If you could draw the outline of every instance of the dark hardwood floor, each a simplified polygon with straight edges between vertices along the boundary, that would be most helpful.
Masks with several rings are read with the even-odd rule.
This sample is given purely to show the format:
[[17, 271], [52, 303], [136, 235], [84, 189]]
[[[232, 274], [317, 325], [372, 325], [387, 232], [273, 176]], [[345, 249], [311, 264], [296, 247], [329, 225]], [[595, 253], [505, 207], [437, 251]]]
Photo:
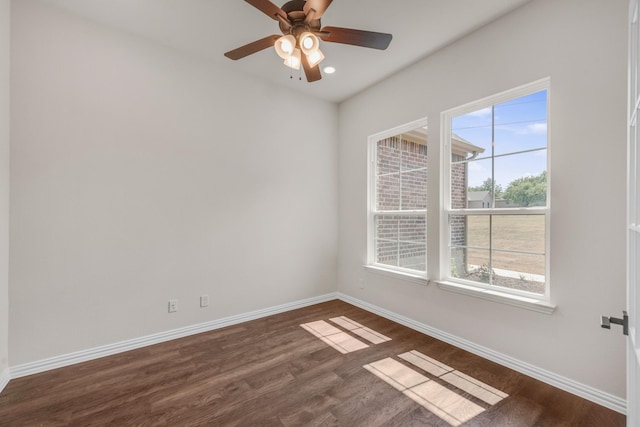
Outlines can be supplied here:
[[[341, 301], [333, 301], [84, 363], [12, 380], [0, 395], [0, 426], [78, 426], [111, 425], [115, 426], [194, 425], [234, 426], [272, 425], [277, 426], [326, 425], [357, 426], [446, 426], [451, 425], [480, 426], [624, 426], [626, 418], [622, 415]], [[370, 346], [344, 354], [299, 325], [321, 320], [328, 322], [318, 327], [341, 329], [340, 338], [354, 337]], [[376, 345], [328, 320], [342, 315], [391, 339]], [[422, 369], [397, 356], [411, 351], [431, 361]], [[337, 348], [348, 349], [349, 344], [341, 341]]]

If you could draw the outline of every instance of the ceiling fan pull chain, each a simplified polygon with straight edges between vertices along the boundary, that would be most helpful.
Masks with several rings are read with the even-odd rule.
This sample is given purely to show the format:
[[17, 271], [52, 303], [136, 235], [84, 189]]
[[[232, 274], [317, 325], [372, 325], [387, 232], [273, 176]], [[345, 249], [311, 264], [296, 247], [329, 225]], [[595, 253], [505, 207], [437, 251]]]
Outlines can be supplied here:
[[[293, 79], [293, 68], [289, 68], [290, 78], [292, 81]], [[291, 60], [290, 57], [291, 59], [291, 54], [289, 54], [289, 60]]]

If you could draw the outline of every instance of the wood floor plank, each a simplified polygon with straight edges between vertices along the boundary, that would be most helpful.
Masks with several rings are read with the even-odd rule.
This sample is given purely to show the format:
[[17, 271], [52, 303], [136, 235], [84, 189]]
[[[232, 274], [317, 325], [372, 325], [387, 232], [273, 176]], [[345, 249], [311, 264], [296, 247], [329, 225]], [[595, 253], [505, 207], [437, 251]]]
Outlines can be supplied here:
[[[0, 396], [0, 426], [157, 426], [161, 425], [184, 426], [212, 425], [231, 426], [376, 426], [451, 425], [434, 413], [442, 409], [430, 411], [362, 367], [390, 357], [435, 382], [416, 391], [445, 390], [451, 398], [430, 400], [443, 405], [481, 406], [481, 412], [462, 425], [469, 426], [625, 426], [624, 416], [440, 341], [343, 302], [332, 301], [236, 325], [10, 381]], [[332, 319], [341, 315], [392, 340], [378, 343], [368, 342], [368, 348], [342, 354], [302, 328], [301, 324]], [[474, 395], [478, 391], [468, 383], [456, 385], [402, 359], [399, 355], [415, 350], [449, 367], [475, 383], [483, 383], [507, 396], [486, 402]], [[358, 338], [353, 332], [341, 327], [342, 332]]]

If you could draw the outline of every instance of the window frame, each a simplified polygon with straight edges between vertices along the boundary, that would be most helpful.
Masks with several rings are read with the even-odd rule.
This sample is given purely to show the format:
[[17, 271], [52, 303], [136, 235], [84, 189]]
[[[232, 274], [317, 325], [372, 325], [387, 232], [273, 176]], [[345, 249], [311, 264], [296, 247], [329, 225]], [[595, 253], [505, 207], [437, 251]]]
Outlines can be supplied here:
[[375, 235], [376, 231], [375, 222], [376, 215], [385, 214], [401, 216], [414, 216], [422, 214], [425, 216], [425, 250], [429, 244], [426, 231], [428, 227], [427, 218], [427, 208], [397, 211], [378, 211], [377, 206], [377, 145], [378, 141], [417, 129], [427, 127], [427, 118], [425, 117], [369, 136], [367, 146], [367, 162], [368, 166], [367, 181], [367, 248], [366, 267], [374, 271], [378, 271], [384, 274], [390, 274], [422, 284], [428, 283], [428, 271], [427, 267], [428, 253], [425, 251], [425, 271], [409, 269], [376, 262], [376, 252]]
[[[550, 124], [551, 86], [550, 78], [546, 78], [441, 112], [440, 177], [441, 181], [440, 192], [440, 216], [439, 285], [444, 289], [525, 307], [550, 314], [555, 307], [551, 303], [550, 256], [551, 170], [550, 166], [551, 152]], [[476, 208], [452, 209], [451, 171], [452, 167], [451, 139], [453, 134], [451, 124], [454, 117], [466, 114], [538, 92], [547, 90], [547, 133], [546, 156], [547, 196], [546, 207]], [[541, 294], [501, 287], [464, 279], [451, 277], [451, 232], [449, 224], [451, 215], [481, 215], [489, 217], [493, 215], [545, 215], [545, 293]]]

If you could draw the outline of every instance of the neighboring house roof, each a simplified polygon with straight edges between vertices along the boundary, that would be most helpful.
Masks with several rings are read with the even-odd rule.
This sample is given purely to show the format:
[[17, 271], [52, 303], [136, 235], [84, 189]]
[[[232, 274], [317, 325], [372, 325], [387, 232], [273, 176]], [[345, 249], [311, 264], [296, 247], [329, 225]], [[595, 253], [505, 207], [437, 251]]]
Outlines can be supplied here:
[[461, 155], [466, 157], [467, 154], [471, 154], [475, 157], [477, 154], [484, 153], [485, 149], [477, 146], [468, 141], [456, 134], [452, 132], [452, 144], [451, 148], [453, 153], [456, 154]]
[[487, 197], [490, 201], [491, 196], [489, 191], [474, 191], [472, 192], [468, 192], [467, 199], [470, 202], [487, 200]]
[[[470, 154], [475, 155], [482, 153], [486, 150], [475, 145], [456, 134], [452, 134], [452, 153], [466, 157]], [[423, 145], [427, 145], [427, 128], [418, 128], [402, 134], [402, 138]]]

